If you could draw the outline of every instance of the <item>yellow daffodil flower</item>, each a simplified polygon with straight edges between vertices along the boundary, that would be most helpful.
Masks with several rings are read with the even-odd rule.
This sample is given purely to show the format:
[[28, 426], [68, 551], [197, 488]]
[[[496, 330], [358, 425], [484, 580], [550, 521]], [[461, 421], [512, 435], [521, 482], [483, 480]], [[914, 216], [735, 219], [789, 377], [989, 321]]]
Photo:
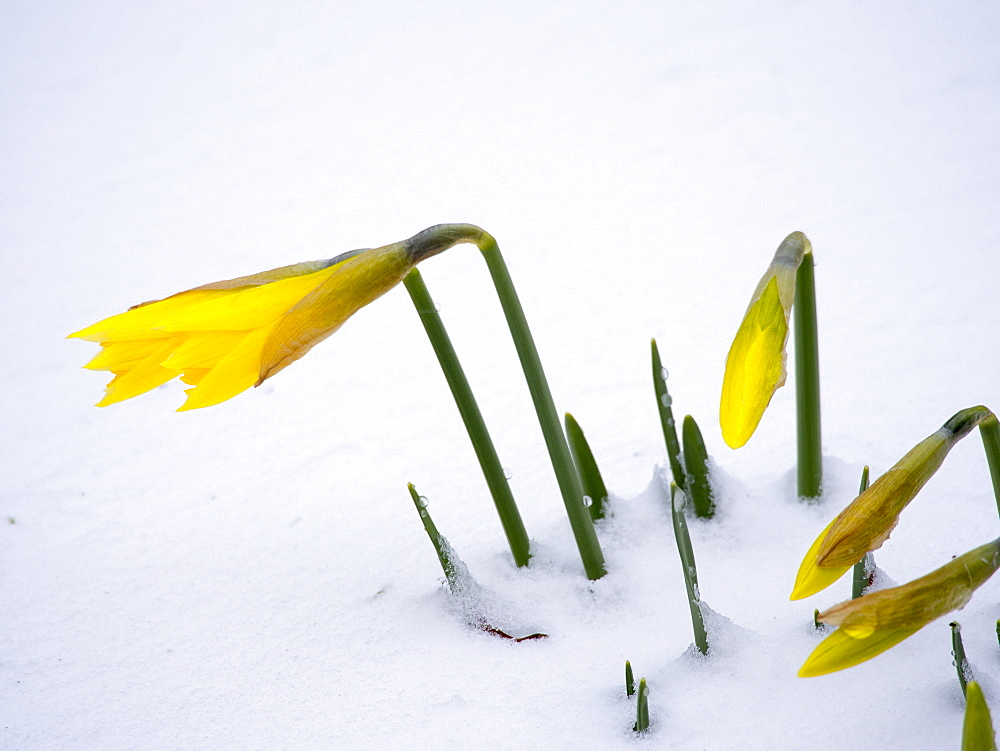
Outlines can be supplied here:
[[785, 351], [789, 330], [789, 318], [795, 292], [796, 271], [806, 253], [811, 253], [811, 244], [802, 232], [793, 232], [781, 243], [769, 267], [757, 286], [727, 357], [720, 408], [720, 421], [724, 441], [733, 449], [743, 446], [753, 434], [775, 391], [784, 384], [786, 376]]
[[1000, 538], [956, 558], [928, 575], [901, 586], [879, 591], [841, 603], [818, 615], [817, 620], [840, 627], [818, 645], [799, 671], [799, 677], [812, 677], [837, 671], [866, 661], [889, 649], [932, 621], [954, 610], [963, 608], [976, 589], [991, 577], [1000, 565]]
[[963, 722], [962, 751], [998, 751], [995, 742], [995, 735], [989, 710], [978, 682], [970, 680], [966, 687], [966, 708]]
[[800, 567], [790, 599], [801, 599], [821, 591], [838, 579], [868, 552], [878, 549], [888, 538], [898, 522], [899, 515], [941, 465], [952, 447], [976, 426], [994, 415], [987, 407], [977, 406], [958, 412], [937, 431], [919, 443], [860, 495], [824, 529], [808, 551]]
[[180, 411], [210, 406], [226, 400], [278, 373], [336, 331], [351, 315], [398, 284], [418, 262], [459, 242], [467, 242], [470, 225], [438, 225], [405, 241], [374, 249], [352, 251], [327, 260], [295, 264], [252, 275], [203, 285], [160, 300], [144, 303], [69, 335], [101, 344], [103, 350], [86, 365], [88, 369], [109, 371], [115, 374], [98, 406], [105, 406], [137, 396], [177, 377], [192, 387]]

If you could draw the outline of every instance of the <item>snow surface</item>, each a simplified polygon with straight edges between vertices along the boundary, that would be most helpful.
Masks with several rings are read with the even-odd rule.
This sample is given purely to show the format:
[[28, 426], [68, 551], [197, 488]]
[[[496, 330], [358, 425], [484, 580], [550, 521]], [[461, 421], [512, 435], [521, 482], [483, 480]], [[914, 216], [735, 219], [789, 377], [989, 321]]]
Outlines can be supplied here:
[[[852, 498], [864, 463], [877, 475], [960, 408], [982, 403], [998, 409], [1000, 233], [1000, 5], [980, 2], [546, 2], [6, 2], [0, 4], [0, 315], [6, 323], [2, 400], [4, 473], [0, 501], [0, 747], [15, 749], [596, 749], [957, 748], [963, 711], [946, 617], [868, 664], [819, 679], [794, 677], [819, 637], [811, 613], [849, 595], [847, 579], [807, 601], [787, 601], [799, 559], [822, 526]], [[611, 517], [598, 528], [610, 573], [597, 583], [585, 579], [514, 352], [480, 257], [463, 245], [421, 266], [485, 413], [533, 542], [533, 565], [515, 569], [455, 408], [405, 291], [394, 290], [281, 375], [221, 406], [179, 415], [180, 383], [108, 409], [93, 409], [106, 378], [80, 369], [94, 347], [63, 336], [108, 314], [198, 284], [401, 239], [437, 222], [476, 222], [498, 237], [532, 325], [558, 407], [580, 420], [613, 493]], [[827, 487], [818, 506], [794, 498], [793, 389], [778, 392], [756, 436], [738, 453], [724, 447], [716, 421], [724, 357], [754, 286], [782, 237], [799, 228], [813, 240], [817, 261]], [[665, 457], [650, 380], [649, 337], [658, 338], [677, 415], [696, 415], [717, 468], [718, 520], [691, 524], [703, 596], [712, 609], [710, 657], [693, 656], [689, 615], [661, 477]], [[892, 580], [906, 582], [997, 535], [996, 510], [978, 437], [968, 437], [912, 505], [876, 560]], [[969, 656], [995, 713], [1000, 707], [1000, 652], [994, 630], [1000, 581], [992, 580], [959, 615]], [[412, 481], [480, 586], [480, 602], [454, 602], [405, 488]], [[622, 678], [626, 658], [650, 684], [651, 731], [637, 738]], [[514, 643], [466, 627], [470, 606], [515, 635], [544, 631], [549, 639]]]

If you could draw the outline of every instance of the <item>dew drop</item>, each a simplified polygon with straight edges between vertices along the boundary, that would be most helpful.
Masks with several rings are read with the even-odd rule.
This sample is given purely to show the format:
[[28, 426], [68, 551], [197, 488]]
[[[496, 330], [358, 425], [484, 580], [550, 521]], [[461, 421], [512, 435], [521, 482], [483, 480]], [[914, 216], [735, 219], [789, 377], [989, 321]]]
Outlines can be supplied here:
[[591, 497], [584, 494], [583, 499], [583, 505], [586, 507], [590, 507], [593, 505], [593, 501]]
[[661, 402], [663, 407], [667, 408], [671, 407], [672, 403], [672, 397], [666, 393], [661, 396]]
[[427, 497], [423, 496], [418, 496], [418, 502], [419, 508], [424, 509], [428, 506], [428, 501]]
[[667, 369], [668, 368], [662, 367], [661, 370], [661, 377], [665, 382], [669, 377], [669, 373]]
[[503, 468], [503, 472], [506, 479], [508, 480], [512, 479], [513, 474], [511, 470], [507, 467]]

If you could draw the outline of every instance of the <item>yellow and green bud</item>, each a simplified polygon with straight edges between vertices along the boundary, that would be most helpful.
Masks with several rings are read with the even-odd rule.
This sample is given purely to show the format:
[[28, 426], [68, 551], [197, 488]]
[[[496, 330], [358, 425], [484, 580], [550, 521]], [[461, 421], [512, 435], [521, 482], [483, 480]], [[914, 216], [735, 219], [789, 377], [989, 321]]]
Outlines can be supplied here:
[[966, 708], [963, 722], [962, 751], [996, 751], [995, 736], [990, 712], [978, 682], [970, 681], [966, 687]]
[[727, 357], [720, 408], [720, 422], [724, 441], [733, 449], [743, 446], [755, 431], [775, 391], [784, 384], [786, 377], [786, 345], [788, 337], [790, 312], [795, 295], [796, 272], [805, 254], [811, 252], [811, 244], [802, 232], [792, 232], [779, 246], [770, 265], [758, 284]]
[[898, 587], [882, 590], [839, 604], [816, 616], [818, 621], [840, 627], [816, 647], [798, 673], [800, 677], [812, 677], [837, 671], [861, 663], [882, 653], [939, 617], [965, 606], [975, 590], [991, 577], [1000, 565], [1000, 538], [956, 558], [928, 575]]
[[334, 333], [350, 316], [397, 285], [418, 262], [460, 242], [470, 242], [469, 225], [449, 225], [424, 230], [408, 240], [378, 248], [352, 251], [327, 260], [295, 264], [248, 276], [207, 284], [160, 300], [144, 303], [69, 335], [101, 344], [103, 350], [84, 367], [115, 374], [98, 406], [105, 406], [137, 396], [177, 377], [192, 386], [180, 411], [215, 405], [261, 383], [307, 353], [314, 346]]
[[822, 590], [841, 577], [868, 552], [878, 549], [889, 537], [896, 525], [903, 510], [938, 469], [953, 446], [976, 426], [994, 415], [987, 407], [978, 406], [963, 410], [952, 417], [938, 430], [919, 443], [860, 495], [827, 526], [809, 549], [799, 569], [791, 596], [793, 600], [805, 598]]

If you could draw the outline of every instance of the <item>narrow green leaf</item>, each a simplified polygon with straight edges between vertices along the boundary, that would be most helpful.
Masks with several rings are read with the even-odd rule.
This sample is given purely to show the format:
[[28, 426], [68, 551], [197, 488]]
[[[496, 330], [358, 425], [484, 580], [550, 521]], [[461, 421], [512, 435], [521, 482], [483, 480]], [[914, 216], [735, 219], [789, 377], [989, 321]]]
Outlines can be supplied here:
[[655, 337], [651, 342], [653, 382], [661, 424], [672, 474], [674, 481], [681, 490], [685, 491], [687, 487], [685, 474], [681, 464], [681, 451], [672, 410], [672, 400], [666, 386], [667, 372], [662, 364]]
[[626, 659], [625, 666], [625, 677], [626, 695], [631, 696], [635, 694], [636, 688], [633, 671], [630, 662]]
[[644, 732], [649, 726], [648, 695], [649, 691], [647, 685], [646, 678], [640, 680], [637, 696], [637, 719], [635, 724], [632, 729], [637, 732]]
[[713, 493], [709, 479], [708, 456], [700, 429], [691, 415], [685, 415], [682, 432], [683, 442], [683, 455], [688, 481], [688, 490], [696, 515], [702, 518], [710, 518], [714, 516], [715, 508]]
[[952, 621], [949, 625], [951, 629], [952, 645], [952, 652], [959, 681], [964, 695], [967, 695], [967, 685], [972, 679], [972, 675], [971, 666], [966, 656], [963, 643], [960, 624]]
[[590, 512], [592, 519], [596, 520], [604, 517], [604, 505], [608, 495], [606, 487], [589, 445], [582, 429], [570, 413], [565, 413], [565, 420], [566, 433], [574, 462], [581, 478], [584, 497], [590, 499]]
[[[874, 557], [871, 552], [867, 552], [859, 562], [853, 566], [852, 598], [855, 599], [864, 595], [867, 589], [873, 585], [875, 568]], [[864, 466], [859, 491], [859, 495], [869, 487], [869, 465]]]
[[794, 315], [797, 434], [797, 464], [798, 496], [808, 499], [817, 498], [821, 492], [822, 478], [822, 460], [818, 341], [813, 253], [809, 252], [804, 255], [796, 273]]
[[670, 488], [671, 496], [671, 510], [674, 532], [682, 567], [689, 604], [696, 647], [704, 654], [708, 654], [708, 644], [701, 605], [697, 577], [697, 569], [684, 511], [686, 496], [672, 483]]
[[966, 697], [966, 707], [963, 724], [962, 751], [996, 751], [995, 736], [990, 713], [978, 682], [968, 681]]
[[516, 565], [523, 566], [528, 564], [530, 553], [529, 540], [503, 468], [471, 388], [433, 300], [418, 270], [414, 268], [404, 279], [404, 284], [419, 315], [459, 410], [494, 502]]
[[447, 541], [438, 531], [431, 517], [427, 507], [427, 499], [419, 495], [413, 483], [408, 483], [407, 487], [423, 524], [425, 530], [434, 548], [450, 589], [454, 592], [458, 584], [458, 572], [451, 548]]

